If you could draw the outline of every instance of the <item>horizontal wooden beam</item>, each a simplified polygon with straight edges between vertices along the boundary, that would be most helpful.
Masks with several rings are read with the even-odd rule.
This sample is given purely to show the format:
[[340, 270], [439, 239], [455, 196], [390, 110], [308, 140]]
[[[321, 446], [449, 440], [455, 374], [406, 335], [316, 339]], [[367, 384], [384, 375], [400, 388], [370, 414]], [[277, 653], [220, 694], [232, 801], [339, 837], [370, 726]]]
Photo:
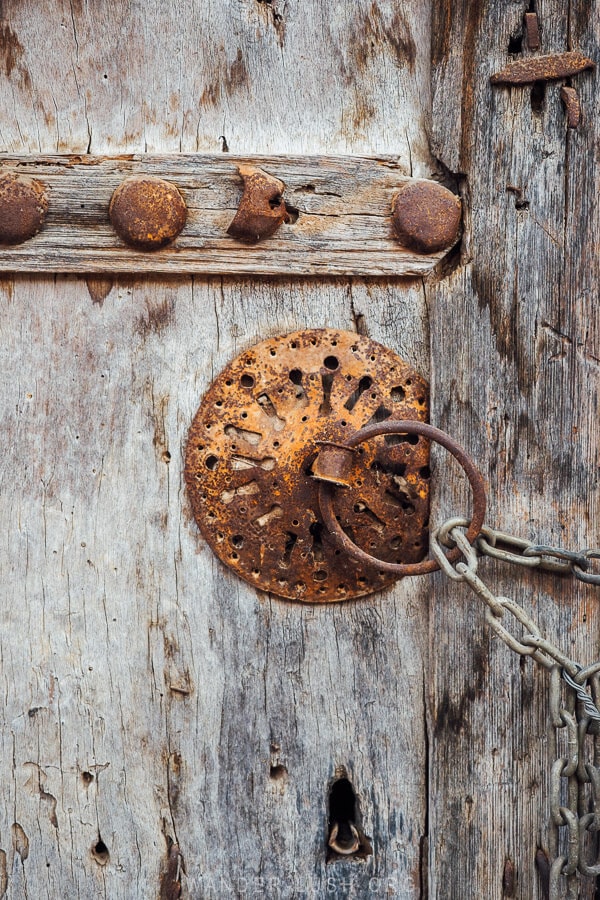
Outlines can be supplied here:
[[[423, 254], [402, 247], [395, 236], [391, 219], [391, 203], [398, 190], [411, 181], [393, 158], [303, 156], [237, 157], [222, 155], [130, 155], [114, 157], [79, 156], [0, 156], [0, 176], [10, 173], [30, 176], [46, 185], [49, 203], [45, 222], [38, 234], [21, 244], [0, 246], [0, 272], [134, 273], [301, 275], [424, 276], [432, 270], [445, 253]], [[188, 207], [187, 225], [174, 242], [162, 250], [147, 252], [130, 249], [115, 233], [107, 215], [112, 194], [125, 178], [134, 175], [161, 176], [178, 187]], [[295, 221], [281, 225], [274, 235], [253, 246], [242, 243], [226, 233], [237, 209], [244, 188], [238, 166], [256, 165], [284, 183], [283, 197]]]

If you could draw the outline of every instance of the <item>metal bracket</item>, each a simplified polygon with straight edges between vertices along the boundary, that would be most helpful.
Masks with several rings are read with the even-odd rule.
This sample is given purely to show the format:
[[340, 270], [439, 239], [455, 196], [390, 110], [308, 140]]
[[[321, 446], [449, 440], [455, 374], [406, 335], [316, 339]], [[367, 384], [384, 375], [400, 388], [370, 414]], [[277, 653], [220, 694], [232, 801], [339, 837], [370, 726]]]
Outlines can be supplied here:
[[375, 560], [369, 565], [346, 554], [323, 522], [318, 499], [321, 479], [343, 487], [334, 494], [334, 513], [341, 527], [363, 551], [387, 563], [416, 564], [426, 554], [429, 499], [429, 442], [419, 434], [379, 435], [352, 451], [343, 445], [351, 435], [367, 425], [401, 418], [423, 423], [428, 413], [428, 386], [422, 377], [392, 351], [355, 333], [324, 329], [304, 331], [266, 340], [241, 354], [223, 370], [210, 387], [194, 419], [187, 444], [185, 473], [194, 515], [203, 535], [220, 560], [257, 588], [289, 599], [316, 602], [338, 601], [369, 594], [391, 584], [399, 574], [385, 571]]

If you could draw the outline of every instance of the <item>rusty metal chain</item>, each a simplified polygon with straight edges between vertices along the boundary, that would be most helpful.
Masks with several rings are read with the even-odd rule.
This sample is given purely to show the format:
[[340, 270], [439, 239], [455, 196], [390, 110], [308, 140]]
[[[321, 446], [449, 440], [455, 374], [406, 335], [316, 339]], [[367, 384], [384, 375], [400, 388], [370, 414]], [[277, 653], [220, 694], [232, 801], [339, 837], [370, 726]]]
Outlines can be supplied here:
[[[587, 571], [589, 559], [600, 558], [600, 550], [585, 550], [579, 553], [532, 543], [485, 526], [471, 546], [463, 531], [469, 524], [467, 519], [453, 518], [431, 533], [431, 551], [443, 572], [452, 580], [465, 582], [484, 603], [487, 623], [510, 649], [523, 656], [529, 656], [550, 672], [550, 711], [554, 734], [554, 763], [551, 770], [550, 852], [553, 859], [549, 874], [548, 900], [577, 900], [579, 875], [597, 878], [600, 871], [600, 660], [584, 668], [541, 634], [535, 622], [514, 599], [494, 595], [478, 575], [479, 556], [484, 555], [508, 562], [574, 576], [587, 583], [600, 584], [600, 576]], [[442, 545], [460, 549], [464, 561], [453, 564], [445, 554]], [[522, 627], [522, 633], [515, 634], [506, 623], [506, 612]]]
[[[479, 553], [501, 561], [508, 562], [530, 568], [536, 568], [561, 574], [571, 574], [580, 581], [600, 586], [600, 573], [588, 572], [589, 560], [600, 559], [600, 549], [585, 549], [581, 551], [573, 551], [535, 543], [485, 525], [480, 530], [476, 542]], [[455, 526], [463, 527], [464, 519], [457, 518], [448, 520], [439, 530], [440, 542], [449, 546], [448, 533]]]

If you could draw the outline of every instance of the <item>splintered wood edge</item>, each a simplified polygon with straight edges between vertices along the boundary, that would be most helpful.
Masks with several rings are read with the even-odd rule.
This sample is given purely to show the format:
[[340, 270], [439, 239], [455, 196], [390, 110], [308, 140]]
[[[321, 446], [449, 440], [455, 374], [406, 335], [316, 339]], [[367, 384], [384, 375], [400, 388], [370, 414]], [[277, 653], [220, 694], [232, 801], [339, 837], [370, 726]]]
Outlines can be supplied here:
[[[21, 245], [0, 246], [0, 271], [40, 273], [123, 273], [256, 275], [345, 275], [403, 277], [428, 275], [447, 251], [424, 255], [401, 246], [394, 234], [391, 216], [392, 200], [402, 186], [411, 181], [394, 158], [307, 156], [237, 157], [222, 155], [128, 155], [113, 157], [72, 155], [0, 156], [0, 176], [10, 173], [33, 176], [45, 185], [49, 200], [48, 213], [42, 231]], [[187, 224], [174, 243], [159, 251], [143, 252], [127, 247], [113, 230], [107, 214], [112, 192], [130, 175], [157, 175], [176, 185], [188, 206]], [[244, 187], [239, 167], [254, 165], [282, 180], [285, 186], [283, 196], [294, 221], [282, 224], [275, 234], [255, 245], [244, 244], [226, 233], [237, 210]]]

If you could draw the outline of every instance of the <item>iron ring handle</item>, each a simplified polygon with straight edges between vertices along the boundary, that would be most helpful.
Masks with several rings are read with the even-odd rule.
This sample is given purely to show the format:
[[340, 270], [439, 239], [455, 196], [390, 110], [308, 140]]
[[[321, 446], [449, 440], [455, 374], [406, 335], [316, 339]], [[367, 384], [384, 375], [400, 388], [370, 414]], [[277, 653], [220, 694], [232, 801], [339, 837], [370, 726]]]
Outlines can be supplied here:
[[[376, 436], [394, 434], [409, 434], [420, 435], [442, 446], [458, 461], [469, 481], [473, 495], [473, 513], [465, 536], [469, 544], [473, 544], [481, 530], [484, 521], [486, 506], [485, 484], [482, 476], [468, 455], [446, 432], [422, 422], [411, 420], [389, 420], [362, 428], [341, 444], [350, 450]], [[350, 556], [364, 564], [375, 567], [382, 571], [393, 573], [399, 577], [432, 573], [440, 568], [439, 563], [433, 559], [411, 564], [392, 563], [378, 559], [357, 546], [342, 529], [336, 517], [333, 503], [336, 486], [321, 480], [318, 491], [318, 497], [321, 513], [326, 526], [337, 542]], [[461, 556], [460, 548], [456, 547], [448, 552], [447, 557], [450, 562], [456, 562]]]

